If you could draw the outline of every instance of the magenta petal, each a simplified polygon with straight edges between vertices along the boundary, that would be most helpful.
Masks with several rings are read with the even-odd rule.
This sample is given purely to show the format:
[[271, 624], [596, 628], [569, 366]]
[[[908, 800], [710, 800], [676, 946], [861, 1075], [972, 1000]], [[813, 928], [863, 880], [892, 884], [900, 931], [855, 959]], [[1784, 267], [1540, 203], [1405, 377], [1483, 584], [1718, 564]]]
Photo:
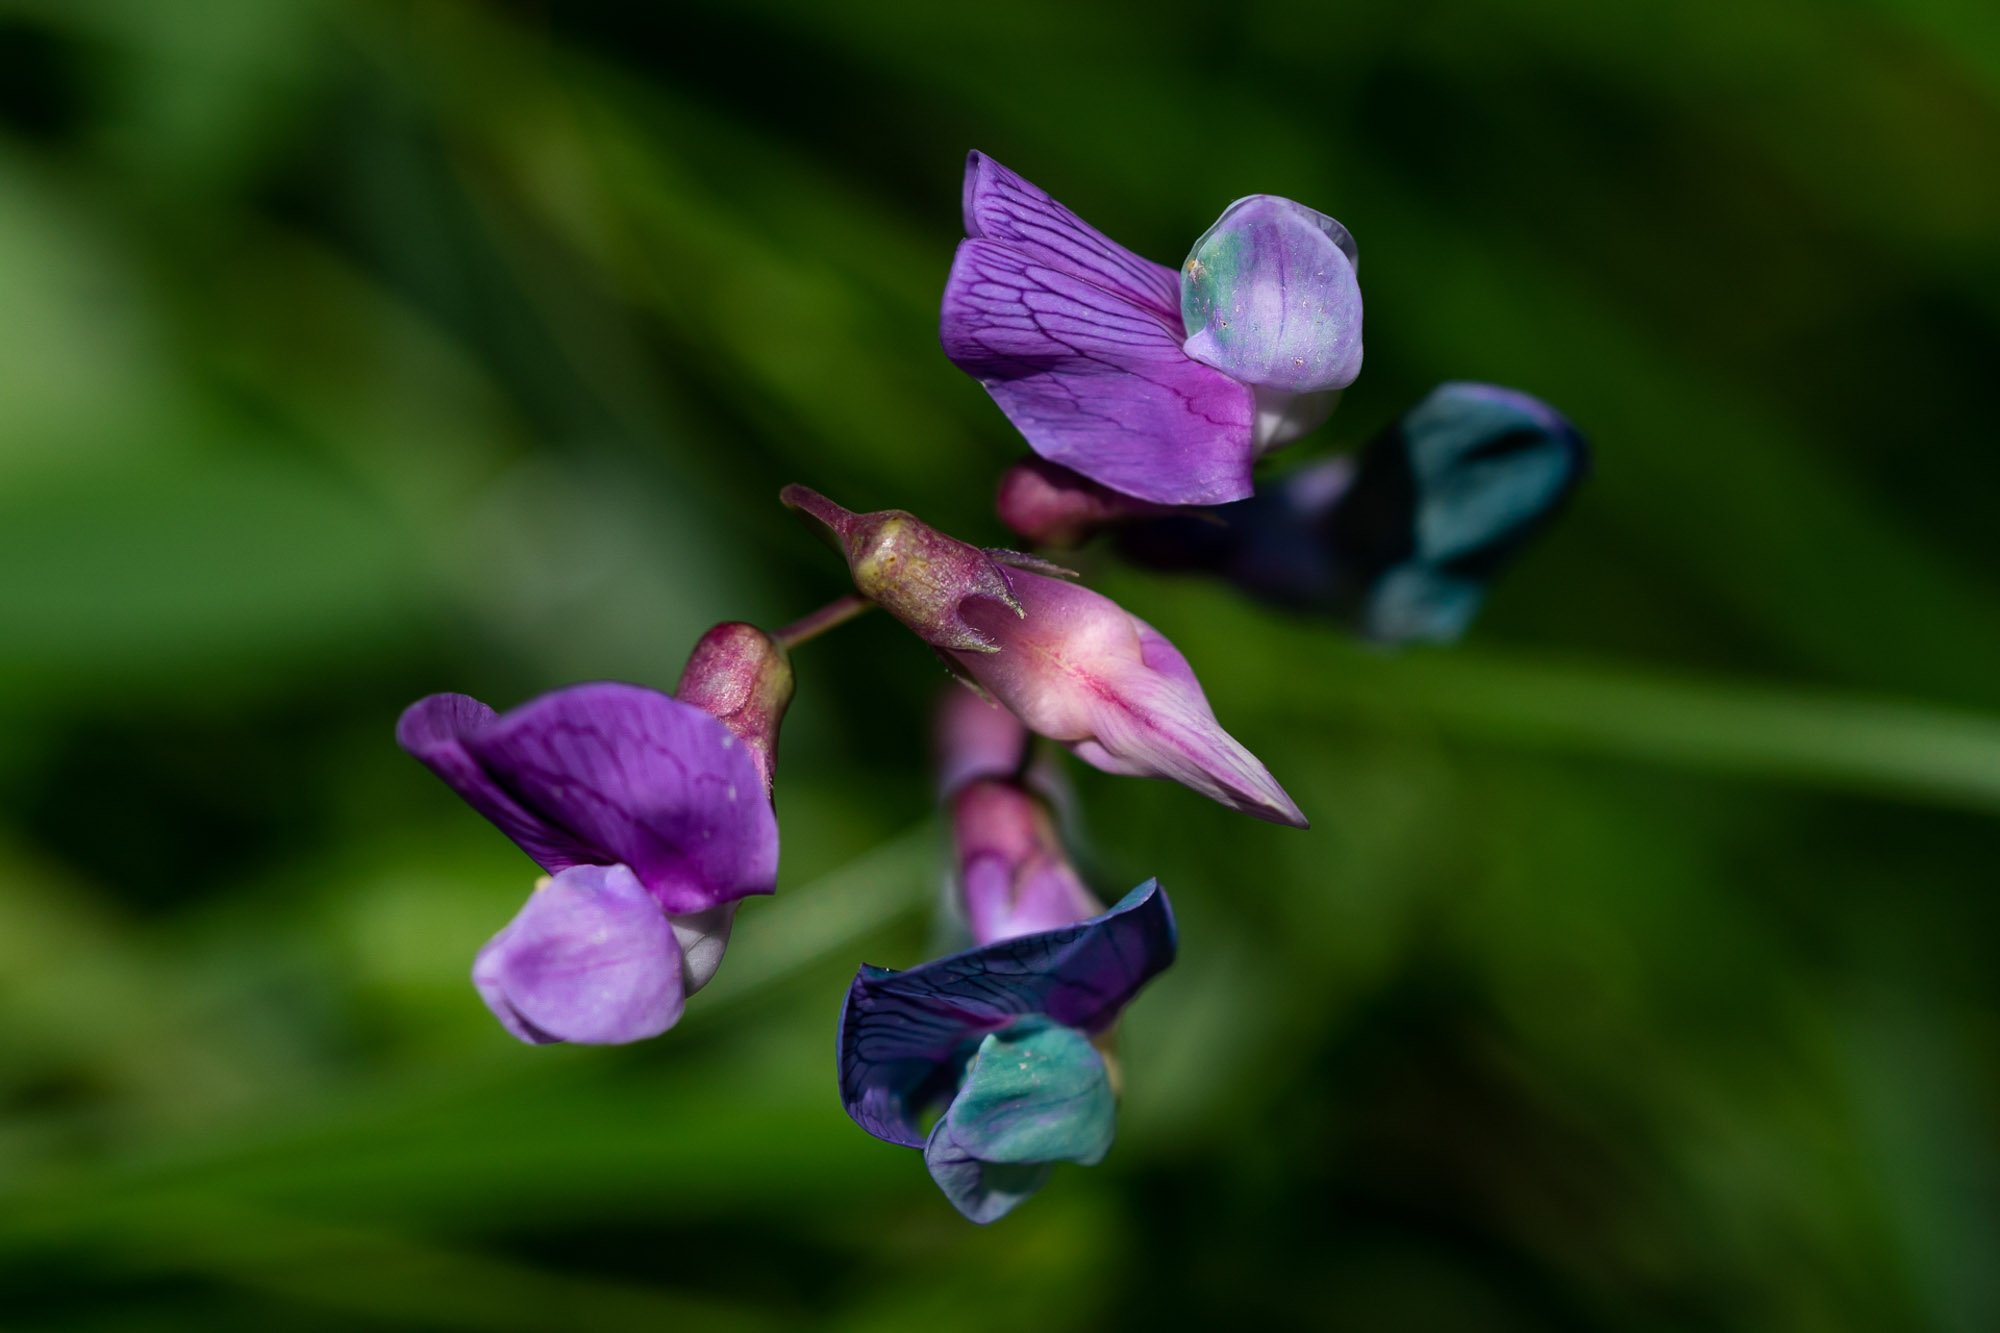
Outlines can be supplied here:
[[1138, 256], [1097, 231], [1036, 186], [976, 150], [968, 155], [964, 184], [964, 220], [967, 237], [1000, 242], [1039, 263], [1085, 281], [1148, 309], [1172, 326], [1180, 321], [1180, 289], [1177, 271]]
[[778, 846], [777, 826], [758, 767], [742, 742], [709, 713], [652, 690], [629, 684], [596, 683], [555, 691], [508, 713], [462, 741], [468, 753], [525, 806], [541, 812], [601, 853], [596, 860], [629, 866], [668, 913], [691, 913], [774, 888]]
[[1307, 820], [1264, 766], [1219, 725], [1186, 659], [1164, 637], [1102, 595], [1075, 584], [1023, 572], [1015, 574], [1015, 590], [1027, 614], [1020, 620], [982, 613], [975, 621], [1002, 644], [997, 654], [955, 654], [956, 665], [1038, 733], [1068, 745], [1080, 758], [1106, 772], [1172, 779], [1257, 819], [1303, 827]]
[[982, 383], [1037, 454], [1125, 494], [1164, 504], [1215, 504], [1252, 494], [1254, 401], [1249, 388], [1186, 356], [1179, 328], [1149, 308], [995, 241], [973, 239], [960, 244], [946, 285], [941, 314], [941, 341], [950, 360]]
[[477, 700], [461, 694], [436, 694], [420, 700], [404, 711], [395, 730], [397, 741], [546, 870], [554, 873], [576, 865], [600, 862], [603, 855], [525, 807], [497, 783], [465, 749], [465, 739], [490, 727], [497, 717], [493, 710]]
[[1093, 710], [1093, 736], [1070, 747], [1081, 759], [1105, 772], [1165, 778], [1186, 786], [1240, 812], [1267, 821], [1301, 828], [1309, 826], [1306, 817], [1260, 761], [1220, 726], [1199, 690], [1162, 673], [1141, 669], [1107, 677], [1109, 688]]
[[672, 927], [651, 894], [625, 866], [576, 866], [541, 884], [510, 924], [482, 949], [472, 970], [475, 986], [501, 1023], [521, 1041], [537, 1044], [559, 1041], [590, 1044], [618, 1044], [656, 1036], [674, 1025], [683, 1009], [682, 957]]

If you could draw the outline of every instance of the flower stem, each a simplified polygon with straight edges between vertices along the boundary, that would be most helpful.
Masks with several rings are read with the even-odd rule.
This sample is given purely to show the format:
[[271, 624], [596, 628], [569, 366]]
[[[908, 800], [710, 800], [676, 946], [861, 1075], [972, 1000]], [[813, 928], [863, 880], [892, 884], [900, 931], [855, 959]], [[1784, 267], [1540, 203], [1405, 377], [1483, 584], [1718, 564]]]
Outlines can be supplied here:
[[847, 622], [872, 608], [876, 603], [855, 594], [848, 594], [778, 630], [772, 636], [781, 647], [789, 650]]

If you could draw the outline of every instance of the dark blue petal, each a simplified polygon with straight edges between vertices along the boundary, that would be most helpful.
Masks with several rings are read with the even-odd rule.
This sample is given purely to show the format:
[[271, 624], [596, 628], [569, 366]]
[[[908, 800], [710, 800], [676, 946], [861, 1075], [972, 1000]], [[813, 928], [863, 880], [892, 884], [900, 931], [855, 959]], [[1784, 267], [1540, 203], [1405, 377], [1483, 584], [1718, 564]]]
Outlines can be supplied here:
[[1491, 385], [1451, 382], [1438, 387], [1363, 454], [1354, 483], [1331, 509], [1325, 527], [1337, 561], [1364, 577], [1367, 587], [1353, 613], [1360, 632], [1385, 642], [1448, 641], [1462, 633], [1479, 607], [1486, 587], [1559, 510], [1587, 471], [1588, 449], [1581, 435], [1560, 414], [1529, 395]]
[[1478, 610], [1489, 584], [1557, 513], [1588, 469], [1588, 445], [1566, 419], [1532, 396], [1488, 384], [1443, 383], [1362, 451], [1358, 461], [1328, 458], [1266, 483], [1250, 501], [1136, 524], [1119, 533], [1120, 550], [1152, 568], [1214, 572], [1266, 602], [1335, 615], [1363, 634], [1382, 642], [1450, 641], [1461, 634]]
[[982, 1038], [1036, 1014], [1089, 1035], [1104, 1030], [1144, 984], [1174, 960], [1177, 934], [1171, 908], [1156, 880], [1146, 882], [1100, 916], [1059, 929], [997, 942], [900, 972], [863, 966], [851, 984], [841, 1022], [838, 1051], [841, 1095], [848, 1114], [870, 1134], [913, 1148], [926, 1142], [918, 1117], [950, 1095]]

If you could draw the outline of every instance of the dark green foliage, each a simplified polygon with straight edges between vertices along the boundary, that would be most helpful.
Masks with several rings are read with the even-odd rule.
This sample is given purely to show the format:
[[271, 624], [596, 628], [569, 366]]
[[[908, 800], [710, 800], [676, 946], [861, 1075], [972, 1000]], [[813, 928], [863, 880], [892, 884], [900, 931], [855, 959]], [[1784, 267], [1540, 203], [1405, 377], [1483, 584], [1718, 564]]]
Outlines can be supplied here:
[[[2000, 548], [1993, 543], [1992, 352], [2000, 332], [2000, 39], [1979, 5], [1416, 4], [878, 5], [28, 0], [0, 6], [0, 1312], [7, 1328], [1148, 1328], [1986, 1330], [2000, 1325], [1993, 850], [2000, 795]], [[842, 591], [844, 571], [774, 500], [790, 480], [997, 544], [989, 488], [1019, 440], [935, 344], [936, 302], [955, 240], [962, 153], [980, 146], [1119, 238], [1168, 263], [1237, 195], [1273, 191], [1337, 215], [1360, 240], [1368, 367], [1308, 452], [1356, 444], [1442, 378], [1515, 384], [1563, 409], [1594, 442], [1596, 471], [1557, 526], [1498, 587], [1463, 649], [1384, 656], [1208, 588], [1093, 564], [1089, 576], [1186, 651], [1221, 716], [1316, 820], [1306, 835], [1245, 820], [1180, 789], [1076, 771], [1092, 876], [1107, 900], [1157, 873], [1181, 916], [1183, 955], [1126, 1023], [1118, 1142], [989, 1230], [960, 1223], [912, 1155], [868, 1139], [840, 1112], [832, 1056], [837, 1005], [856, 964], [920, 962], [940, 866], [924, 762], [935, 662], [879, 616], [805, 648], [778, 774], [786, 858], [778, 898], [747, 905], [723, 973], [664, 1040], [617, 1052], [517, 1047], [489, 1020], [465, 973], [528, 888], [532, 867], [390, 743], [397, 711], [422, 692], [461, 689], [503, 706], [565, 681], [612, 676], [670, 688], [697, 633], [724, 617], [777, 625]]]

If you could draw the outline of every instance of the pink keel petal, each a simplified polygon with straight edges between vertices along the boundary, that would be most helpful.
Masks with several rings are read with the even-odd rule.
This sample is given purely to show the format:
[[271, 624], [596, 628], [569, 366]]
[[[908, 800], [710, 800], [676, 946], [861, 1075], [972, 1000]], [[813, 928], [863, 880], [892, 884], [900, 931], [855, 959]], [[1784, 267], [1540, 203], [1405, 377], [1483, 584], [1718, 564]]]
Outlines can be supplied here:
[[1309, 821], [1262, 764], [1219, 725], [1200, 693], [1169, 676], [1143, 670], [1117, 673], [1093, 714], [1093, 738], [1071, 747], [1078, 756], [1102, 771], [1172, 779], [1256, 819], [1303, 828]]
[[1098, 593], [1061, 581], [1021, 572], [1015, 588], [1027, 616], [1007, 624], [995, 615], [982, 624], [1002, 645], [998, 653], [954, 655], [959, 667], [1038, 733], [1068, 744], [1079, 757], [1106, 772], [1173, 779], [1253, 817], [1301, 827], [1308, 821], [1262, 764], [1219, 725], [1184, 657], [1162, 636]]

